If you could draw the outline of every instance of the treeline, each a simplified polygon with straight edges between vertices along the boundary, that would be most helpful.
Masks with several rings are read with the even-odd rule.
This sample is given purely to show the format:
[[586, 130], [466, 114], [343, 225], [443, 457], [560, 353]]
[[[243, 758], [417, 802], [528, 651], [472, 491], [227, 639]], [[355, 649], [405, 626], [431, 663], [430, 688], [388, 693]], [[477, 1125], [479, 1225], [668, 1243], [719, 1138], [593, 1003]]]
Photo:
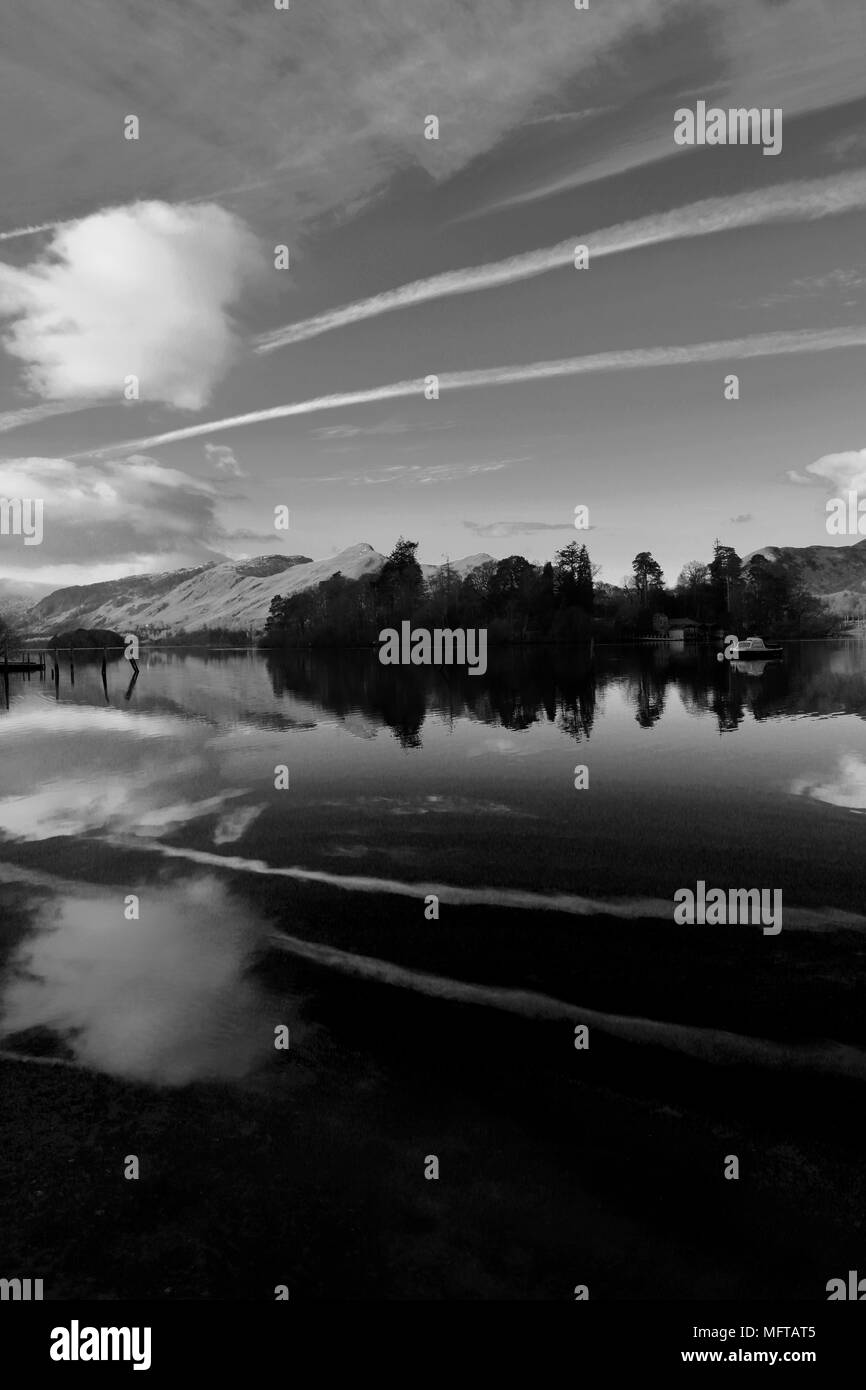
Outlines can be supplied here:
[[716, 541], [711, 562], [693, 561], [683, 567], [673, 591], [664, 593], [662, 611], [672, 617], [687, 616], [702, 622], [724, 626], [726, 631], [745, 636], [753, 634], [778, 638], [816, 637], [828, 635], [836, 626], [836, 619], [818, 597], [808, 591], [798, 573], [778, 561], [770, 562], [761, 553], [744, 562], [733, 548]]
[[574, 542], [557, 552], [553, 560], [540, 567], [517, 555], [486, 563], [463, 577], [445, 565], [426, 581], [416, 557], [417, 543], [400, 539], [377, 576], [350, 580], [338, 573], [312, 589], [272, 600], [263, 638], [263, 646], [345, 645], [375, 645], [380, 631], [409, 619], [414, 626], [426, 628], [487, 628], [489, 642], [581, 641], [591, 636], [594, 599], [594, 572], [585, 547]]
[[188, 646], [220, 646], [235, 647], [254, 646], [256, 641], [254, 631], [248, 628], [233, 628], [218, 626], [206, 626], [187, 630], [183, 629], [160, 637], [148, 639], [148, 645], [177, 647]]
[[487, 628], [490, 643], [581, 642], [595, 636], [602, 640], [632, 640], [664, 633], [667, 624], [682, 618], [743, 636], [754, 632], [766, 637], [823, 636], [832, 630], [835, 622], [817, 598], [807, 592], [796, 575], [758, 555], [746, 564], [732, 548], [716, 542], [712, 559], [686, 564], [673, 588], [665, 585], [662, 569], [649, 551], [640, 552], [633, 561], [632, 572], [620, 586], [599, 582], [585, 545], [572, 542], [554, 553], [553, 560], [539, 566], [518, 555], [487, 563], [463, 577], [444, 565], [427, 581], [416, 558], [417, 543], [401, 538], [377, 576], [351, 580], [338, 573], [316, 587], [272, 601], [261, 644], [267, 647], [374, 645], [382, 628], [398, 627], [404, 619], [421, 628]]

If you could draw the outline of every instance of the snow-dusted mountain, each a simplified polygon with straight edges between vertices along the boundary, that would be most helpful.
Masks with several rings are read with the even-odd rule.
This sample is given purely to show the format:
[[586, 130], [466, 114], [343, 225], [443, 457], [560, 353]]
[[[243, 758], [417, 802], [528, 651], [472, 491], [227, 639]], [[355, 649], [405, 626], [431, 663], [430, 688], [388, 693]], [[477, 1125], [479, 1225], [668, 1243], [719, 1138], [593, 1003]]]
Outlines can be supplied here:
[[[151, 636], [217, 626], [260, 629], [264, 624], [272, 599], [312, 587], [338, 572], [351, 579], [375, 575], [382, 567], [385, 557], [364, 542], [316, 562], [304, 556], [285, 557], [270, 555], [244, 561], [218, 561], [195, 568], [157, 574], [132, 576], [96, 584], [57, 589], [28, 609], [23, 624], [32, 636], [48, 637], [62, 629], [81, 627], [106, 627]], [[492, 557], [478, 554], [451, 564], [452, 572], [463, 575]], [[422, 566], [427, 575], [437, 572], [437, 566]]]

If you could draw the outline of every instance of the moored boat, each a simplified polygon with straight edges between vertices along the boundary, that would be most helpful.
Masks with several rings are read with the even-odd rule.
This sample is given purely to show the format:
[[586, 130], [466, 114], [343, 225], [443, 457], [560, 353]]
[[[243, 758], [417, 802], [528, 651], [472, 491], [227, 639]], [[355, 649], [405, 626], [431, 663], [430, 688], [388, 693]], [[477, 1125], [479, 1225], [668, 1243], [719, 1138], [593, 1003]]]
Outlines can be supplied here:
[[760, 637], [752, 637], [738, 641], [737, 645], [730, 654], [730, 659], [737, 662], [747, 660], [764, 660], [781, 659], [784, 649], [780, 646], [766, 646]]

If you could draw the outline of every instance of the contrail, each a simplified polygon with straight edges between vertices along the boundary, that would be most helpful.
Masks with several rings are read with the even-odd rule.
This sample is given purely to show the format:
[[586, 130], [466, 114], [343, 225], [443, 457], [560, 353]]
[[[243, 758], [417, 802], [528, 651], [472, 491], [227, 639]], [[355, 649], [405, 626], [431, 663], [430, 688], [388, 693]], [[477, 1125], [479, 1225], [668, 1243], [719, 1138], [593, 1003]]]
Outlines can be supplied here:
[[711, 198], [673, 210], [569, 238], [554, 245], [485, 264], [451, 271], [413, 282], [272, 331], [256, 340], [256, 352], [266, 353], [347, 325], [433, 300], [479, 291], [525, 280], [574, 263], [575, 245], [586, 244], [592, 260], [668, 241], [694, 238], [776, 221], [811, 220], [866, 208], [866, 173], [859, 171], [850, 174], [784, 184], [730, 197]]
[[55, 416], [93, 408], [101, 403], [93, 399], [79, 402], [62, 401], [50, 402], [0, 413], [0, 434]]
[[22, 227], [3, 232], [0, 232], [0, 242], [24, 237], [56, 229], [67, 224], [64, 222], [48, 222], [50, 223]]
[[[723, 341], [618, 351], [511, 366], [442, 374], [438, 378], [440, 391], [459, 390], [602, 372], [679, 365], [684, 366], [722, 360], [733, 364], [739, 359], [825, 351], [866, 345], [866, 325], [813, 331], [781, 332]], [[248, 425], [391, 399], [423, 395], [426, 384], [424, 377], [353, 392], [329, 395], [182, 428], [69, 455], [70, 458], [93, 458], [158, 446]]]

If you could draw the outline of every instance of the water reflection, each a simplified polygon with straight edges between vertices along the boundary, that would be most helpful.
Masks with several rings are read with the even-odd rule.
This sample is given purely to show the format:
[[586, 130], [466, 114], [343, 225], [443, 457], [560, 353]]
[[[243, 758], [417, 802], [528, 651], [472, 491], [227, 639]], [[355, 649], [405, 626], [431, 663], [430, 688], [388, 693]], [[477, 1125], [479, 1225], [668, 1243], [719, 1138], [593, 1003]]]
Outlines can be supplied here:
[[[554, 647], [492, 651], [486, 674], [472, 677], [459, 668], [384, 667], [370, 651], [267, 653], [153, 651], [144, 655], [142, 676], [108, 691], [102, 670], [102, 703], [122, 699], [143, 713], [167, 712], [220, 723], [227, 718], [273, 729], [314, 728], [323, 713], [337, 718], [359, 737], [370, 738], [381, 728], [389, 728], [403, 749], [421, 749], [425, 726], [432, 716], [449, 726], [464, 718], [520, 732], [546, 722], [578, 742], [590, 739], [605, 695], [611, 691], [630, 702], [638, 727], [650, 731], [665, 724], [672, 694], [690, 715], [711, 717], [720, 732], [736, 732], [748, 715], [757, 720], [844, 712], [866, 717], [866, 643], [789, 644], [783, 662], [718, 662], [712, 648], [663, 646], [598, 648], [592, 658], [585, 649]], [[11, 677], [12, 703], [51, 693], [60, 704], [97, 704], [96, 665], [79, 668], [77, 683]]]
[[170, 886], [151, 883], [137, 889], [141, 915], [130, 921], [132, 888], [62, 892], [32, 910], [28, 934], [8, 964], [0, 1005], [0, 1022], [6, 1047], [33, 1030], [50, 1030], [76, 1062], [125, 1078], [177, 1086], [198, 1079], [237, 1079], [274, 1051], [274, 1019], [285, 1023], [285, 1003], [276, 1009], [249, 971], [268, 929], [245, 902], [230, 895], [215, 878], [196, 876]]
[[641, 728], [651, 730], [663, 723], [672, 692], [691, 714], [712, 717], [720, 732], [735, 732], [749, 714], [756, 720], [843, 711], [866, 717], [866, 649], [863, 644], [790, 646], [784, 662], [738, 663], [718, 662], [711, 649], [662, 647], [599, 649], [592, 660], [586, 653], [553, 648], [493, 653], [484, 677], [469, 677], [464, 671], [384, 668], [368, 653], [267, 655], [267, 665], [275, 696], [299, 693], [343, 719], [358, 712], [391, 729], [403, 747], [419, 747], [426, 717], [434, 713], [448, 721], [469, 718], [519, 731], [546, 720], [577, 741], [591, 738], [600, 699], [611, 689], [625, 695]]

